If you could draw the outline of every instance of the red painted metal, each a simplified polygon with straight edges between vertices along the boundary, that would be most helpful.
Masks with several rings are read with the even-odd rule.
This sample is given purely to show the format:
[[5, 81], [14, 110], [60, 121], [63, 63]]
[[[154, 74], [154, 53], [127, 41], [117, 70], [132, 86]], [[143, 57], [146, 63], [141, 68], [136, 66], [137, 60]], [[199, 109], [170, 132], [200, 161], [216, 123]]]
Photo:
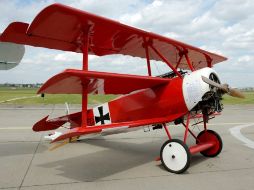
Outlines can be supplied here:
[[211, 68], [212, 66], [212, 59], [209, 55], [205, 54], [204, 54], [206, 58], [207, 64], [207, 66]]
[[172, 72], [173, 70], [175, 74], [176, 73], [178, 77], [182, 78], [181, 74], [177, 71], [174, 67], [161, 53], [151, 44], [149, 44], [149, 45], [158, 56], [172, 69]]
[[148, 76], [152, 76], [151, 70], [150, 59], [148, 46], [145, 44], [146, 60], [147, 60]]
[[[89, 31], [89, 38], [90, 44], [89, 53], [101, 56], [103, 55], [118, 54], [128, 55], [136, 57], [146, 58], [145, 51], [143, 45], [143, 38], [152, 40], [154, 47], [156, 47], [175, 68], [176, 64], [176, 54], [170, 53], [171, 52], [176, 52], [178, 46], [188, 50], [190, 58], [195, 66], [195, 69], [199, 69], [207, 66], [207, 61], [204, 54], [209, 56], [212, 60], [211, 65], [226, 60], [226, 58], [190, 45], [153, 33], [144, 31], [100, 16], [59, 4], [53, 4], [41, 11], [32, 22], [30, 25], [26, 23], [17, 22], [10, 24], [0, 37], [0, 41], [12, 42], [16, 43], [48, 48], [82, 53], [80, 47], [80, 43], [85, 28], [91, 27]], [[149, 56], [151, 60], [163, 61], [159, 55], [153, 53]], [[187, 65], [183, 64], [178, 67], [184, 69], [188, 69]]]
[[[54, 130], [60, 127], [64, 124], [68, 122], [70, 123], [70, 127], [73, 128], [82, 126], [81, 125], [82, 112], [77, 112], [75, 113], [74, 113], [56, 118], [47, 120], [49, 116], [47, 116], [36, 123], [34, 124], [33, 129], [35, 132], [42, 131]], [[93, 115], [91, 111], [92, 110], [88, 110], [88, 119], [91, 120], [91, 117], [93, 120]], [[87, 122], [92, 124], [90, 125], [94, 125], [95, 124], [90, 121], [91, 122]]]
[[82, 125], [80, 126], [85, 127], [87, 126], [87, 112], [88, 96], [87, 89], [84, 85], [83, 87], [82, 98]]
[[109, 107], [111, 115], [112, 122], [118, 122], [133, 121], [143, 119], [148, 119], [152, 118], [165, 117], [177, 118], [181, 116], [186, 114], [188, 111], [184, 100], [182, 88], [182, 79], [177, 77], [172, 79], [171, 79], [170, 83], [164, 85], [160, 85], [147, 89], [142, 90], [137, 92], [126, 95], [109, 102]]
[[200, 143], [206, 143], [204, 144], [211, 143], [214, 145], [208, 149], [204, 150], [201, 150], [207, 155], [213, 155], [217, 153], [220, 148], [221, 150], [221, 146], [220, 141], [217, 136], [217, 135], [212, 132], [208, 130], [206, 131], [205, 131], [199, 135], [198, 134], [198, 139]]
[[[95, 126], [90, 126], [88, 132], [83, 130], [81, 132], [79, 131], [78, 135], [84, 135], [90, 133], [101, 131], [102, 129], [111, 128], [122, 126], [128, 126], [129, 128], [142, 126], [151, 124], [155, 124], [166, 123], [174, 120], [188, 113], [188, 110], [185, 104], [183, 96], [182, 87], [182, 79], [178, 78], [173, 78], [171, 82], [166, 85], [161, 85], [148, 89], [146, 89], [120, 97], [108, 103], [111, 119], [112, 124], [107, 125]], [[68, 135], [65, 134], [54, 141], [61, 140], [66, 137], [67, 138], [72, 137], [72, 135], [77, 134], [77, 131], [73, 131]]]
[[170, 140], [171, 140], [171, 136], [169, 130], [167, 128], [166, 124], [164, 122], [163, 126], [169, 139]]
[[195, 154], [199, 152], [207, 150], [213, 147], [214, 145], [215, 147], [215, 143], [212, 141], [208, 141], [204, 143], [200, 143], [196, 145], [190, 147], [189, 149], [191, 154]]
[[[87, 84], [85, 83], [81, 83], [82, 87], [82, 124], [81, 126], [83, 127], [87, 127], [87, 111], [88, 97], [88, 93]], [[88, 34], [84, 35], [83, 51], [83, 71], [88, 71], [88, 40]]]
[[178, 61], [177, 62], [177, 63], [175, 67], [175, 69], [177, 69], [181, 62], [183, 55], [181, 54]]
[[186, 143], [187, 138], [189, 129], [190, 117], [190, 113], [187, 114], [187, 119], [185, 127], [186, 129], [185, 128], [184, 139], [184, 143]]
[[193, 65], [192, 64], [190, 60], [188, 55], [188, 51], [186, 51], [184, 55], [186, 60], [187, 60], [188, 65], [190, 70], [193, 71], [194, 71]]
[[82, 84], [88, 89], [88, 93], [97, 94], [127, 94], [134, 91], [147, 88], [150, 88], [161, 85], [166, 85], [171, 82], [171, 79], [153, 77], [133, 75], [120, 74], [114, 73], [110, 73], [91, 71], [87, 71], [68, 69], [63, 72], [56, 75], [51, 78], [38, 90], [38, 94], [44, 93], [55, 94], [82, 94]]
[[[188, 127], [188, 131], [196, 140], [197, 138], [197, 137]], [[186, 130], [187, 128], [186, 124], [182, 123], [182, 124], [185, 128]], [[190, 119], [191, 119], [191, 118], [190, 117]]]
[[88, 45], [89, 47], [88, 42], [87, 35], [85, 41], [84, 39], [83, 48], [83, 71], [88, 71]]
[[68, 119], [63, 117], [63, 118], [55, 120], [49, 121], [47, 121], [47, 120], [49, 116], [49, 115], [47, 116], [35, 123], [33, 127], [33, 131], [37, 131], [35, 132], [41, 131], [45, 131], [54, 130], [60, 127], [68, 121]]
[[143, 127], [144, 125], [157, 124], [166, 123], [166, 122], [174, 120], [180, 116], [180, 114], [175, 114], [177, 115], [172, 115], [165, 117], [158, 118], [146, 119], [141, 120], [131, 121], [116, 123], [109, 124], [97, 126], [90, 126], [86, 128], [81, 127], [77, 127], [70, 130], [64, 134], [60, 136], [53, 141], [51, 142], [55, 142], [63, 140], [69, 138], [77, 136], [80, 136], [94, 133], [98, 133], [102, 132], [103, 129], [112, 129], [120, 127], [127, 126], [128, 128], [132, 128]]

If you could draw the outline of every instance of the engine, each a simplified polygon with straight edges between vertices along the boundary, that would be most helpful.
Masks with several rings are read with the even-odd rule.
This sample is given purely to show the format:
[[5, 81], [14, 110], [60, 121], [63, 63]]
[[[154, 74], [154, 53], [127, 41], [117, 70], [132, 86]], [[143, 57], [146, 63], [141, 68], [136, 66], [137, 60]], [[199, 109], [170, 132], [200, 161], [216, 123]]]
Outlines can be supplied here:
[[202, 80], [202, 76], [206, 77], [215, 82], [216, 83], [220, 84], [220, 81], [217, 74], [213, 69], [209, 68], [204, 68], [197, 71], [195, 71], [189, 74], [185, 75], [183, 82], [183, 93], [185, 101], [185, 102], [189, 110], [189, 111], [197, 113], [203, 112], [203, 113], [207, 114], [215, 112], [221, 112], [223, 108], [223, 106], [221, 102], [223, 93], [221, 90], [213, 86], [206, 83]]
[[[221, 112], [223, 108], [223, 104], [221, 103], [223, 92], [217, 88], [211, 85], [209, 85], [210, 91], [206, 92], [203, 96], [201, 101], [190, 111], [192, 111], [196, 113], [200, 112], [204, 112], [209, 115], [209, 113], [220, 112]], [[220, 84], [220, 81], [218, 77], [215, 73], [211, 73], [209, 76], [209, 79], [215, 82]]]

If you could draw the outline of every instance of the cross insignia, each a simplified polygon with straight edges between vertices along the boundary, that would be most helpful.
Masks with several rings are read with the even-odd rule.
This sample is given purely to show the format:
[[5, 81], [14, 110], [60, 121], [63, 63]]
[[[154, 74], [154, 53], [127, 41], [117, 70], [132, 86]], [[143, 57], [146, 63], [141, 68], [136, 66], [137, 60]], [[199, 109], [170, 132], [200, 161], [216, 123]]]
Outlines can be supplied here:
[[95, 116], [95, 120], [96, 124], [100, 122], [101, 122], [102, 125], [105, 124], [105, 120], [109, 120], [110, 122], [110, 118], [109, 113], [106, 113], [104, 116], [103, 110], [103, 106], [100, 106], [99, 108], [98, 106], [99, 116]]

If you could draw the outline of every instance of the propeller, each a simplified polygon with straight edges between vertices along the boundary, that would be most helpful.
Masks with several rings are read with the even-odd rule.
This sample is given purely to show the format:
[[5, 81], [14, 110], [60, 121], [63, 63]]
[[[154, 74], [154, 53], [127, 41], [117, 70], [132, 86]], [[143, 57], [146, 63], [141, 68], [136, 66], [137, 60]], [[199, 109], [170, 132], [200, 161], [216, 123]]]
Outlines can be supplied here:
[[244, 94], [240, 91], [236, 89], [232, 88], [230, 88], [228, 84], [220, 84], [215, 82], [211, 80], [206, 77], [202, 76], [202, 80], [206, 83], [218, 88], [219, 89], [220, 89], [224, 92], [231, 96], [239, 98], [245, 98]]

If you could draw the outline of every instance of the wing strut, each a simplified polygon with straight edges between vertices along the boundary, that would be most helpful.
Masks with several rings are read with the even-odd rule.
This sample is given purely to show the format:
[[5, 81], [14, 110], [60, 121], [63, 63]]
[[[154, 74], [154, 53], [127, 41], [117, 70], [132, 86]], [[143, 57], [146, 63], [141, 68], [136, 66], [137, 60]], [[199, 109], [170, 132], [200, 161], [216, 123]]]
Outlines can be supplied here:
[[[83, 83], [82, 86], [82, 122], [81, 126], [83, 127], [87, 127], [87, 112], [88, 96], [88, 92], [86, 87], [87, 85]], [[89, 43], [88, 38], [88, 34], [89, 30], [86, 30], [86, 34], [84, 34], [84, 38], [82, 50], [83, 52], [83, 71], [88, 71], [88, 47]]]
[[195, 71], [194, 70], [193, 66], [188, 55], [188, 50], [186, 50], [184, 55], [189, 67], [191, 71]]
[[148, 73], [149, 76], [152, 76], [151, 69], [150, 61], [149, 50], [146, 42], [144, 38], [144, 42], [143, 45], [145, 49], [147, 63]]
[[182, 75], [176, 70], [178, 69], [175, 69], [171, 63], [170, 62], [170, 61], [165, 58], [152, 44], [149, 44], [149, 45], [154, 52], [169, 66], [176, 75], [180, 78], [182, 78]]
[[182, 54], [180, 50], [179, 52], [179, 56], [180, 56], [178, 60], [177, 65], [176, 64], [175, 69], [177, 69], [179, 65], [180, 64], [183, 57], [183, 52]]

